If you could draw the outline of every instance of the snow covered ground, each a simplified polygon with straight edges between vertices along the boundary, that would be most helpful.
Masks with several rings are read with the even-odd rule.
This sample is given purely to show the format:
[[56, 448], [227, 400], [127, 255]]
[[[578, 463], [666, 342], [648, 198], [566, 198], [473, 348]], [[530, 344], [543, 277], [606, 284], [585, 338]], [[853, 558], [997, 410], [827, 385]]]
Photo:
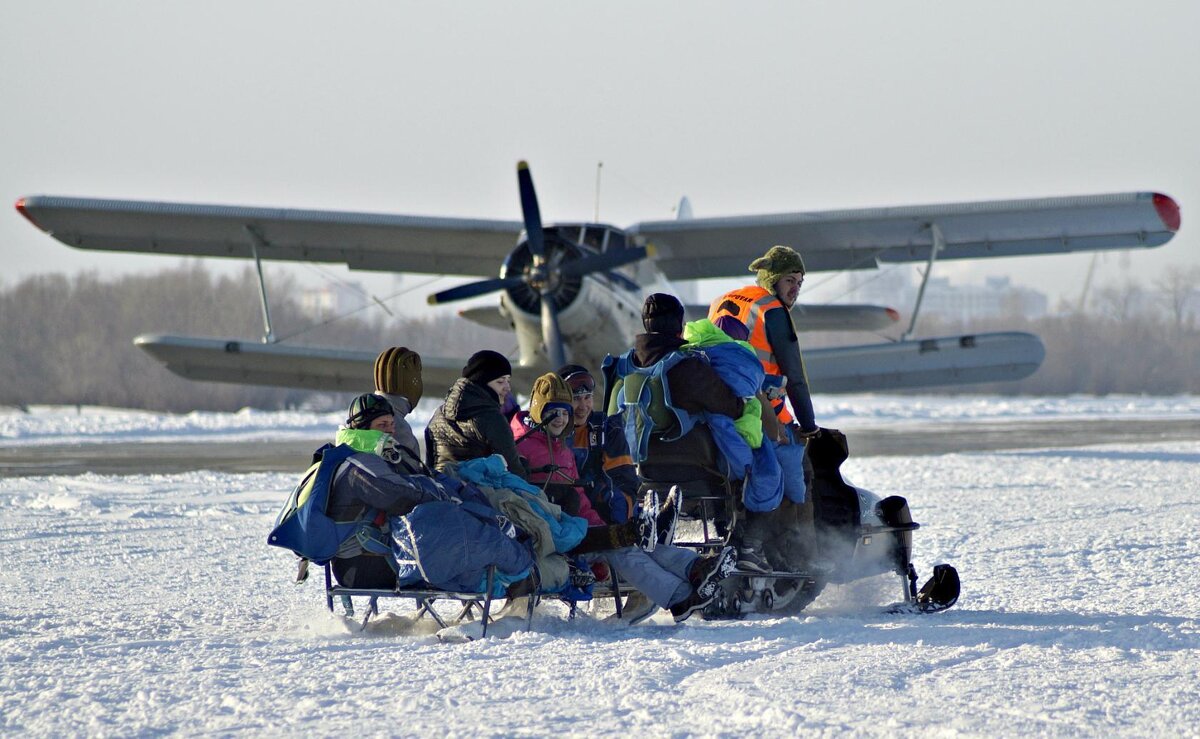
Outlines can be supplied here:
[[[203, 442], [310, 439], [325, 439], [344, 417], [344, 412], [264, 411], [245, 409], [236, 413], [198, 412], [174, 414], [84, 406], [32, 406], [27, 413], [11, 408], [0, 408], [0, 447], [64, 443]], [[816, 416], [825, 427], [842, 429], [1003, 422], [1024, 422], [1095, 419], [1099, 421], [1130, 420], [1196, 419], [1200, 425], [1200, 396], [1151, 397], [1135, 396], [1028, 397], [857, 394], [816, 397]], [[422, 429], [440, 401], [426, 398], [408, 418], [414, 427]]]
[[[905, 494], [923, 527], [915, 536], [915, 562], [924, 577], [936, 561], [955, 563], [963, 577], [963, 596], [953, 610], [933, 616], [882, 616], [872, 606], [897, 598], [894, 577], [828, 590], [803, 617], [672, 624], [666, 615], [624, 631], [585, 618], [567, 623], [559, 606], [543, 605], [531, 634], [451, 646], [410, 630], [403, 617], [387, 616], [360, 635], [325, 610], [318, 582], [294, 586], [291, 555], [265, 546], [266, 533], [293, 480], [282, 474], [89, 475], [0, 479], [0, 726], [6, 734], [136, 735], [170, 733], [473, 735], [626, 734], [673, 735], [900, 734], [1196, 736], [1200, 722], [1200, 441], [933, 456], [852, 458], [843, 469], [852, 482], [884, 494]], [[1197, 415], [1197, 399], [929, 400], [925, 405], [866, 397], [838, 406], [845, 417], [916, 423], [1063, 416], [1109, 418], [1131, 413]], [[278, 431], [278, 417], [260, 423], [255, 412], [167, 417], [95, 410], [102, 419], [84, 436], [110, 441], [193, 435], [208, 426], [213, 441]], [[17, 424], [0, 415], [4, 445], [79, 440], [76, 425], [55, 425], [61, 413], [38, 411]], [[323, 436], [338, 415], [298, 414], [294, 427]]]

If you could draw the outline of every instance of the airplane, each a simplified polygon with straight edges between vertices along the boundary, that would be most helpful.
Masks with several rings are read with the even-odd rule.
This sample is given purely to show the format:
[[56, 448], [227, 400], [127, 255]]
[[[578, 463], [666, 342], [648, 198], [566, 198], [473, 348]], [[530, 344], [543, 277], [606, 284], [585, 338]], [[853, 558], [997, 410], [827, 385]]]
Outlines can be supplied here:
[[[359, 392], [370, 383], [379, 346], [366, 351], [288, 345], [274, 340], [261, 261], [266, 260], [345, 263], [350, 269], [468, 276], [482, 279], [429, 295], [431, 305], [500, 292], [498, 308], [471, 308], [459, 314], [466, 319], [515, 332], [519, 356], [514, 368], [514, 386], [527, 388], [536, 376], [571, 361], [597, 370], [604, 355], [625, 351], [641, 328], [641, 305], [648, 292], [672, 292], [669, 280], [749, 276], [746, 265], [776, 243], [793, 246], [803, 255], [808, 272], [878, 269], [888, 264], [924, 262], [926, 266], [908, 328], [897, 341], [804, 350], [810, 387], [817, 393], [879, 391], [1019, 379], [1036, 372], [1046, 353], [1039, 337], [1022, 331], [911, 339], [928, 279], [937, 261], [1155, 247], [1168, 243], [1182, 223], [1178, 204], [1166, 194], [1147, 192], [695, 219], [685, 197], [674, 220], [645, 221], [623, 228], [600, 222], [543, 223], [529, 166], [521, 161], [517, 167], [522, 221], [512, 221], [40, 196], [20, 198], [15, 209], [35, 226], [62, 243], [79, 249], [254, 259], [258, 273], [265, 332], [262, 341], [146, 334], [133, 342], [178, 375], [195, 380]], [[798, 330], [875, 330], [896, 324], [900, 314], [880, 305], [796, 305], [792, 311]], [[428, 393], [444, 391], [458, 378], [465, 359], [442, 357], [417, 346]], [[707, 305], [686, 306], [690, 319], [707, 315]]]

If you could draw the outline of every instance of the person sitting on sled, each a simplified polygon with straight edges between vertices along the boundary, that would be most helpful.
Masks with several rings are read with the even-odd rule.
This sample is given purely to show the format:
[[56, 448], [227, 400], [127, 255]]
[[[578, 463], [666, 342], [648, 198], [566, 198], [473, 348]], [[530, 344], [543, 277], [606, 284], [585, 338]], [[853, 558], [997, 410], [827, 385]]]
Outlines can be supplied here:
[[395, 423], [394, 409], [384, 397], [367, 393], [352, 400], [344, 425], [337, 431], [336, 445], [320, 449], [321, 463], [333, 458], [337, 466], [325, 478], [329, 486], [326, 513], [334, 522], [354, 522], [353, 533], [340, 544], [331, 566], [339, 583], [348, 587], [386, 588], [424, 582], [436, 588], [477, 592], [484, 589], [487, 568], [493, 565], [498, 569], [493, 595], [502, 595], [506, 587], [530, 579], [534, 560], [529, 545], [517, 529], [489, 505], [482, 495], [468, 486], [450, 487], [426, 475], [410, 473], [401, 462], [402, 448], [391, 433]]
[[611, 417], [594, 408], [596, 382], [591, 372], [579, 364], [568, 364], [558, 369], [557, 373], [566, 383], [571, 392], [573, 431], [571, 443], [579, 475], [578, 483], [584, 490], [594, 509], [605, 520], [614, 523], [624, 522], [633, 510], [641, 482], [629, 452], [619, 417]]
[[[733, 550], [728, 549], [718, 554], [702, 557], [696, 553], [670, 544], [678, 509], [673, 492], [658, 517], [664, 519], [662, 536], [667, 543], [656, 543], [661, 533], [653, 528], [653, 538], [637, 547], [633, 541], [620, 541], [620, 531], [636, 531], [630, 526], [608, 526], [594, 509], [579, 483], [575, 457], [569, 442], [573, 425], [572, 395], [565, 381], [554, 373], [547, 373], [535, 381], [530, 398], [530, 410], [515, 414], [512, 424], [518, 452], [528, 461], [531, 482], [541, 485], [550, 498], [565, 509], [588, 520], [591, 532], [601, 532], [610, 545], [588, 554], [590, 560], [602, 559], [638, 591], [623, 610], [621, 620], [630, 625], [645, 621], [660, 608], [669, 608], [675, 621], [680, 622], [707, 606], [717, 592], [717, 585], [733, 570]], [[651, 502], [643, 504], [643, 513], [657, 511], [656, 495], [650, 495]]]

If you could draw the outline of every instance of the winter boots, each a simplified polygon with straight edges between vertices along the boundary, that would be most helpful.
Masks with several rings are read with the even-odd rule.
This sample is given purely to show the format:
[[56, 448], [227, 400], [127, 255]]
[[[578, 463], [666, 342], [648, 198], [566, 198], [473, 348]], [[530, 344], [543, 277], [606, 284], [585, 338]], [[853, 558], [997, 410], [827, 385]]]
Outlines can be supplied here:
[[732, 575], [737, 566], [735, 551], [732, 547], [725, 547], [719, 554], [698, 558], [693, 565], [689, 574], [689, 581], [693, 587], [693, 592], [681, 602], [671, 606], [671, 612], [675, 623], [683, 622], [692, 614], [705, 608], [716, 596], [720, 582]]
[[770, 535], [768, 527], [771, 514], [747, 511], [737, 536], [737, 566], [741, 571], [767, 573], [771, 571], [771, 566], [766, 557], [764, 542]]
[[638, 535], [638, 542], [637, 546], [647, 553], [653, 552], [659, 542], [658, 520], [659, 516], [659, 502], [657, 490], [649, 490], [645, 495], [636, 520]]
[[605, 620], [611, 623], [618, 623], [625, 626], [630, 626], [638, 624], [646, 620], [659, 610], [658, 606], [643, 593], [635, 591], [628, 598], [623, 606], [621, 615], [618, 619], [615, 614]]
[[680, 512], [680, 492], [677, 486], [672, 486], [658, 513], [656, 526], [658, 533], [658, 544], [668, 545], [673, 542]]

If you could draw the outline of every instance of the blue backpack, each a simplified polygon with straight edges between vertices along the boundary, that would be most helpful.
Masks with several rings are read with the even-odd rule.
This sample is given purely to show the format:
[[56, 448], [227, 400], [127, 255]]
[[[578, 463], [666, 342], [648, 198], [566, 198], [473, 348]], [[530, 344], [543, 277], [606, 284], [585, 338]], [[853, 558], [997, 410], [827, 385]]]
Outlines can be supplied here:
[[603, 363], [603, 371], [610, 383], [608, 415], [621, 417], [629, 451], [633, 461], [639, 464], [645, 461], [648, 455], [648, 443], [653, 433], [657, 433], [665, 441], [674, 441], [685, 435], [695, 426], [697, 419], [688, 412], [673, 406], [669, 386], [666, 380], [666, 373], [686, 357], [695, 356], [703, 358], [703, 354], [686, 354], [682, 352], [673, 352], [653, 365], [639, 368], [633, 361], [634, 351], [630, 351], [618, 357], [607, 356]]
[[283, 507], [268, 538], [267, 544], [291, 550], [302, 558], [323, 565], [335, 557], [344, 542], [357, 534], [364, 524], [363, 516], [348, 522], [333, 521], [327, 514], [330, 490], [334, 475], [341, 464], [358, 452], [350, 446], [326, 444], [313, 455], [320, 460], [310, 467]]

